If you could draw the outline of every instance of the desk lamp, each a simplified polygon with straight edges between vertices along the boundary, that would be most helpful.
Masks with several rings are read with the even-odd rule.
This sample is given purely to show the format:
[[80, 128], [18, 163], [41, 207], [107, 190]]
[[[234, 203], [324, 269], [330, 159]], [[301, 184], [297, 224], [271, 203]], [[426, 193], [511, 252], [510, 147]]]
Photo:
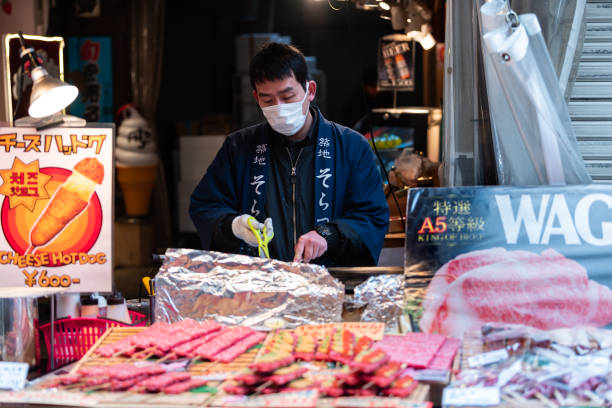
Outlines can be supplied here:
[[[33, 82], [28, 112], [29, 116], [18, 119], [14, 122], [16, 126], [25, 126], [36, 127], [38, 131], [46, 128], [63, 124], [70, 126], [85, 126], [86, 122], [84, 119], [68, 115], [64, 115], [62, 111], [75, 100], [78, 95], [78, 87], [67, 84], [56, 78], [52, 77], [42, 65], [35, 53], [34, 48], [27, 48], [21, 31], [20, 30], [19, 35], [21, 46], [21, 51], [20, 55], [24, 69], [24, 76], [26, 71], [30, 73]], [[20, 89], [21, 94], [24, 89]]]

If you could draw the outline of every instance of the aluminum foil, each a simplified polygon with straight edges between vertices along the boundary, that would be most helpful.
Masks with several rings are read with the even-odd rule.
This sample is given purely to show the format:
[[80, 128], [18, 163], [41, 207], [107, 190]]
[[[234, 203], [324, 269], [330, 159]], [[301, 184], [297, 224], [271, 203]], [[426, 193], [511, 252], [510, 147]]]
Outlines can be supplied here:
[[398, 327], [398, 321], [403, 312], [404, 300], [404, 275], [383, 275], [371, 276], [363, 283], [354, 288], [353, 306], [360, 307], [366, 306], [361, 316], [361, 321], [372, 322], [384, 322], [388, 328], [393, 329]]
[[240, 324], [263, 330], [283, 327], [292, 328], [305, 324], [340, 322], [344, 297], [344, 285], [330, 275], [324, 267], [316, 265], [284, 262], [233, 254], [187, 249], [167, 249], [165, 260], [155, 278], [155, 320], [172, 322], [186, 318], [201, 320], [211, 318], [225, 324]]

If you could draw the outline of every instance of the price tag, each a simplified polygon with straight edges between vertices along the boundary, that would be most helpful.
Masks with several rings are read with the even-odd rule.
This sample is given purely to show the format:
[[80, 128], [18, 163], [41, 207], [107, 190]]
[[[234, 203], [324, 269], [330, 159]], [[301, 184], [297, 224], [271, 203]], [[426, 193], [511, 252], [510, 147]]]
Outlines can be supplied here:
[[496, 350], [472, 356], [473, 357], [468, 358], [468, 365], [472, 368], [479, 367], [503, 361], [509, 358], [509, 355], [506, 349], [500, 349]]
[[0, 389], [5, 389], [18, 390], [23, 388], [25, 384], [26, 377], [28, 372], [28, 364], [24, 363], [8, 362], [0, 362]]
[[340, 397], [333, 400], [333, 407], [336, 408], [432, 408], [432, 402], [420, 402], [397, 398], [387, 397]]
[[278, 408], [296, 407], [305, 408], [312, 408], [316, 407], [318, 398], [318, 390], [307, 390], [305, 391], [300, 391], [266, 395], [261, 396], [249, 397], [245, 399], [237, 399], [233, 397], [224, 398], [222, 405], [224, 407], [237, 407], [246, 408], [250, 407], [257, 408], [261, 407]]
[[481, 406], [496, 405], [500, 404], [500, 391], [499, 387], [474, 387], [458, 388], [446, 387], [443, 392], [443, 396], [442, 405], [467, 406]]
[[427, 382], [432, 382], [441, 383], [446, 385], [450, 380], [450, 370], [426, 369], [408, 369], [405, 373], [409, 374], [413, 378], [418, 381]]
[[610, 365], [610, 361], [609, 357], [597, 356], [592, 356], [587, 355], [583, 356], [574, 356], [571, 360], [572, 366], [581, 366], [586, 367], [593, 370], [598, 369], [606, 371]]
[[499, 374], [498, 379], [497, 386], [501, 387], [505, 386], [515, 375], [521, 372], [522, 366], [521, 361], [515, 361], [509, 368], [505, 369]]

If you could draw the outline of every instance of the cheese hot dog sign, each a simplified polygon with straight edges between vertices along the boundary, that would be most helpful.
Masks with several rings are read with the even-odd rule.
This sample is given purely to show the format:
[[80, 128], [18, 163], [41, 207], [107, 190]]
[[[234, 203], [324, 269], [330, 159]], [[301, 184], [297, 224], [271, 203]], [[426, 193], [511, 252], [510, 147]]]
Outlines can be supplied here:
[[2, 229], [0, 236], [0, 286], [51, 287], [65, 287], [74, 292], [112, 291], [112, 265], [113, 125], [107, 127], [55, 128], [38, 132], [32, 128], [0, 128], [0, 217]]

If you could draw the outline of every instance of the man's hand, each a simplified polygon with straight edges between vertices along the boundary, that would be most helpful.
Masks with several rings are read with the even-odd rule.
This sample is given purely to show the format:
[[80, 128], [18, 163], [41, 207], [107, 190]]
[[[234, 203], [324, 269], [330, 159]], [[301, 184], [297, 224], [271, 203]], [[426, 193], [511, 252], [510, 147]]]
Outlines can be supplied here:
[[314, 259], [318, 258], [324, 254], [327, 250], [327, 241], [314, 230], [303, 235], [299, 238], [294, 250], [295, 255], [293, 262], [303, 262], [307, 263]]
[[242, 215], [234, 218], [231, 225], [233, 234], [238, 238], [242, 240], [251, 246], [255, 247], [259, 246], [256, 238], [248, 224], [249, 218], [251, 221], [251, 225], [257, 230], [263, 231], [264, 226], [266, 226], [268, 236], [273, 236], [273, 227], [271, 218], [267, 218], [263, 224], [259, 222], [254, 218], [246, 213]]

